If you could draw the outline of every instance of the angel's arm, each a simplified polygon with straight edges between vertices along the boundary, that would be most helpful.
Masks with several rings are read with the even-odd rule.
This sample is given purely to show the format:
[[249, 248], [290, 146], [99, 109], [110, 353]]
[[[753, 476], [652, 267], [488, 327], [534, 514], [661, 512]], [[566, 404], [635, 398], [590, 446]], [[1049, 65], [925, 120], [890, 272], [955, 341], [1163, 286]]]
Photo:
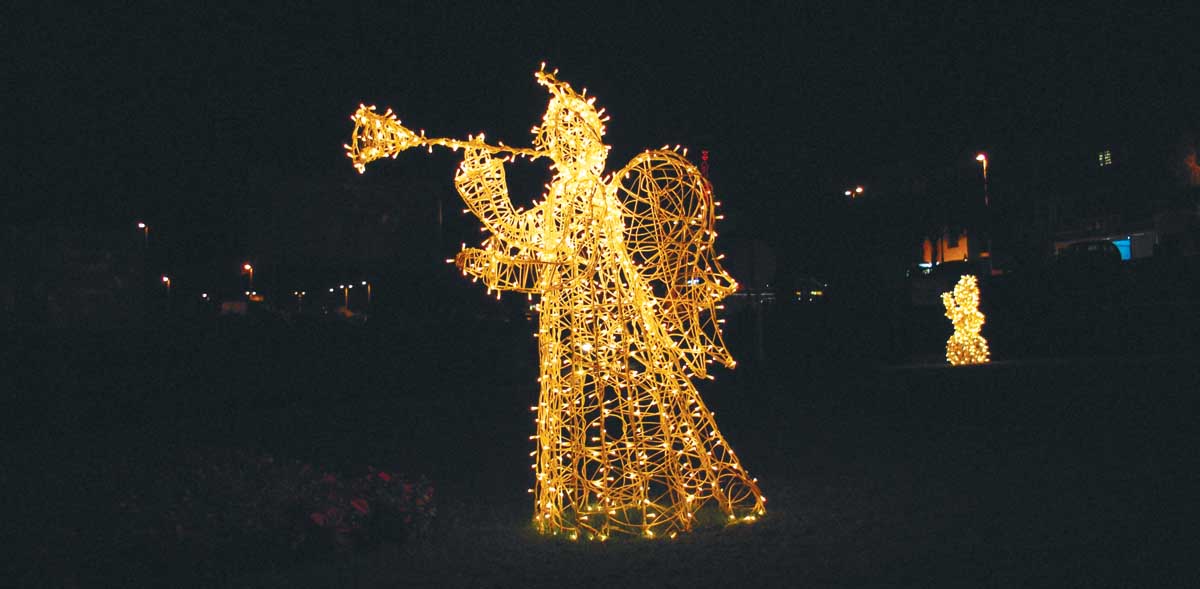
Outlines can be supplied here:
[[542, 272], [547, 262], [538, 261], [535, 256], [520, 252], [503, 252], [496, 238], [489, 238], [482, 249], [476, 248], [468, 248], [461, 251], [455, 258], [456, 265], [465, 274], [483, 281], [489, 290], [504, 290], [528, 293], [541, 293], [548, 287], [541, 282], [550, 278], [554, 273]]
[[503, 166], [504, 160], [491, 157], [482, 149], [468, 148], [455, 176], [455, 186], [470, 211], [478, 217], [492, 236], [498, 240], [504, 249], [514, 248], [528, 251], [534, 249], [533, 237], [537, 234], [535, 215], [515, 210], [510, 199]]
[[941, 298], [945, 311], [945, 316], [953, 321], [955, 318], [956, 303], [951, 292], [941, 293]]

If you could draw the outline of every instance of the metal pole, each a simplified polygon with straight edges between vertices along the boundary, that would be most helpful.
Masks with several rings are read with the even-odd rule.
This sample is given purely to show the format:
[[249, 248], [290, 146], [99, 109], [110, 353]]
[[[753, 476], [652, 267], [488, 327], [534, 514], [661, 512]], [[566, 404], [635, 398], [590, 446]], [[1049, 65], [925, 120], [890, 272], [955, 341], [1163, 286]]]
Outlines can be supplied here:
[[994, 254], [992, 246], [993, 228], [992, 219], [990, 211], [990, 200], [989, 196], [987, 166], [988, 162], [986, 158], [982, 161], [983, 167], [983, 175], [985, 206], [985, 214], [987, 230], [987, 243], [989, 275], [994, 267]]
[[984, 194], [985, 200], [985, 207], [990, 207], [990, 203], [988, 189], [987, 162], [987, 158], [982, 161], [983, 171]]

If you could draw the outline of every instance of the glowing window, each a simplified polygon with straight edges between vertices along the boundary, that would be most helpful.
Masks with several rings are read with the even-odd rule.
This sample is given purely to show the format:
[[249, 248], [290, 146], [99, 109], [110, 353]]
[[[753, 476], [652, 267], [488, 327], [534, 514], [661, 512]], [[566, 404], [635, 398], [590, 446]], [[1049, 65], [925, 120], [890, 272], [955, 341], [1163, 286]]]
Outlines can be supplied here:
[[1112, 155], [1110, 150], [1103, 150], [1098, 153], [1098, 163], [1100, 167], [1104, 167], [1112, 165]]

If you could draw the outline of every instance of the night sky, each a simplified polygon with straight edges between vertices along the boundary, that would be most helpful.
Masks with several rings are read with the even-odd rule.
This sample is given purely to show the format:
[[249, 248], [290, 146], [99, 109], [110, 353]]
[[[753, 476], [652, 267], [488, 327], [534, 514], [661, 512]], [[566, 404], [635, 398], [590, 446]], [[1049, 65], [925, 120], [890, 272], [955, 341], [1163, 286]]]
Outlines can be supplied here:
[[[32, 223], [50, 218], [71, 227], [123, 227], [146, 218], [194, 258], [244, 256], [245, 211], [257, 205], [256, 178], [351, 182], [356, 175], [341, 149], [353, 127], [348, 118], [360, 101], [393, 107], [405, 123], [443, 137], [485, 131], [490, 139], [524, 145], [548, 98], [530, 75], [544, 60], [565, 79], [597, 96], [609, 114], [610, 170], [642, 149], [676, 144], [712, 150], [712, 177], [735, 233], [759, 235], [793, 251], [810, 251], [804, 235], [829, 235], [830, 212], [843, 187], [897, 161], [936, 166], [969, 159], [979, 149], [995, 153], [994, 173], [1002, 184], [1002, 153], [1076, 143], [1086, 148], [1108, 133], [1152, 133], [1180, 119], [1196, 120], [1198, 58], [1193, 15], [1176, 8], [1021, 9], [1003, 2], [984, 8], [955, 3], [952, 8], [832, 10], [780, 3], [706, 9], [690, 3], [671, 6], [497, 3], [450, 7], [448, 3], [364, 2], [350, 8], [305, 3], [268, 10], [241, 3], [220, 8], [196, 3], [132, 8], [30, 6], [9, 8], [5, 26], [9, 169], [5, 179], [8, 223]], [[367, 171], [397, 166], [450, 187], [455, 158], [449, 153], [432, 157], [414, 154]]]

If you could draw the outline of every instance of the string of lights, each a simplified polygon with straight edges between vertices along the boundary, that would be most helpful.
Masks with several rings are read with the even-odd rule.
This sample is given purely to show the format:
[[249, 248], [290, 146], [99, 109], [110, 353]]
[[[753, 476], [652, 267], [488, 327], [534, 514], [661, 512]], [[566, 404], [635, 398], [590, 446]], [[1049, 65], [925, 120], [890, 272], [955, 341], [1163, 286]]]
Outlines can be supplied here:
[[952, 291], [941, 294], [941, 298], [946, 310], [945, 315], [953, 322], [954, 330], [946, 345], [946, 359], [954, 366], [962, 365], [981, 364], [989, 362], [989, 351], [987, 341], [981, 334], [981, 328], [985, 321], [985, 315], [979, 310], [980, 294], [976, 277], [971, 275], [963, 275]]
[[[585, 90], [578, 92], [543, 67], [534, 77], [551, 95], [540, 125], [533, 127], [533, 148], [488, 145], [481, 134], [465, 141], [427, 137], [402, 126], [390, 110], [382, 114], [364, 105], [352, 116], [356, 128], [346, 153], [361, 173], [369, 163], [414, 147], [445, 147], [465, 150], [453, 182], [470, 211], [480, 219], [487, 235], [479, 248], [463, 248], [453, 261], [464, 274], [484, 283], [489, 293], [511, 291], [526, 294], [539, 317], [540, 395], [534, 411], [534, 522], [540, 532], [604, 540], [617, 533], [666, 538], [691, 530], [711, 507], [726, 521], [752, 521], [765, 514], [765, 498], [719, 430], [692, 379], [711, 377], [708, 366], [715, 361], [732, 368], [735, 364], [721, 337], [720, 301], [739, 287], [720, 265], [721, 256], [714, 252], [716, 207], [709, 182], [678, 147], [644, 151], [617, 173], [603, 174], [609, 147], [602, 143], [606, 118]], [[549, 158], [553, 179], [528, 211], [512, 206], [503, 165], [517, 158]]]

